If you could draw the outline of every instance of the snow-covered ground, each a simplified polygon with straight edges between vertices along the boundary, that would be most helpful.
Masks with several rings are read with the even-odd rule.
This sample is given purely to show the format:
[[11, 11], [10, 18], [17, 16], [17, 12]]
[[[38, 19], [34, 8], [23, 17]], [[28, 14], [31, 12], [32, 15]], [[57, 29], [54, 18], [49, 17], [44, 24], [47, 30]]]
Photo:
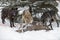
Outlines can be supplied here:
[[[54, 21], [53, 26], [54, 30], [47, 31], [43, 30], [36, 31], [32, 30], [34, 31], [29, 31], [21, 33], [16, 32], [15, 30], [18, 28], [19, 24], [18, 25], [17, 23], [15, 28], [10, 28], [9, 25], [9, 21], [6, 21], [6, 24], [2, 24], [1, 21], [1, 17], [0, 20], [0, 40], [60, 40], [60, 26], [59, 29], [57, 26], [56, 28], [56, 23]], [[60, 2], [58, 8], [60, 10]], [[60, 11], [58, 12], [60, 13]], [[0, 13], [1, 14], [1, 11]], [[0, 15], [0, 16], [1, 16], [2, 15]]]

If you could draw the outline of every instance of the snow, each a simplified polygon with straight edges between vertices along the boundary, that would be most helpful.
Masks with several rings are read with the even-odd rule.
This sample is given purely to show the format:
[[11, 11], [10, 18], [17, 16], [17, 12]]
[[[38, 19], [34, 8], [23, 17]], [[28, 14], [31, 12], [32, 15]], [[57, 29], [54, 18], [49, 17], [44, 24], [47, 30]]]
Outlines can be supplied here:
[[[15, 29], [14, 27], [12, 28], [9, 27], [9, 22], [10, 21], [6, 20], [6, 24], [2, 24], [1, 21], [1, 17], [0, 19], [0, 40], [60, 40], [60, 27], [56, 27], [56, 23], [54, 21], [53, 26], [54, 30], [47, 31], [43, 30], [33, 31], [35, 30], [31, 31], [28, 31], [20, 33], [16, 32], [16, 28], [17, 30], [19, 25], [17, 22]], [[60, 10], [60, 6], [59, 9]], [[0, 13], [1, 13], [1, 12], [0, 11]], [[0, 14], [0, 16], [1, 16], [1, 15]], [[60, 11], [59, 11], [59, 12], [60, 12]]]
[[23, 11], [29, 9], [29, 7], [27, 6], [23, 7], [18, 8], [19, 12], [19, 15], [23, 14]]
[[57, 0], [58, 4], [58, 7], [57, 5], [58, 11], [59, 16], [60, 14], [60, 2], [58, 1]]
[[0, 40], [60, 40], [60, 28], [59, 28], [49, 31], [46, 32], [45, 30], [40, 30], [42, 31], [38, 30], [40, 31], [29, 31], [22, 33], [18, 33], [13, 30], [14, 29], [9, 27], [7, 26], [8, 27], [1, 26], [0, 29]]

